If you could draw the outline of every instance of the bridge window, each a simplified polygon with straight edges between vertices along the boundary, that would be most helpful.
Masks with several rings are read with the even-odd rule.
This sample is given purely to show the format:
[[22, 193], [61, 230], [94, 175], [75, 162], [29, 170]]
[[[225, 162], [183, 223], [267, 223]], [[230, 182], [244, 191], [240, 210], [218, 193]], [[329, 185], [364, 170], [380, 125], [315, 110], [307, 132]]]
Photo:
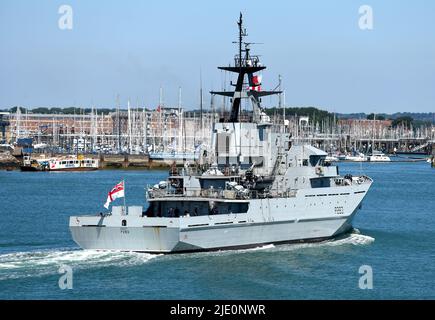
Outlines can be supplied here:
[[310, 159], [310, 163], [313, 167], [319, 164], [320, 166], [320, 162], [322, 158], [324, 158], [323, 156], [313, 155], [308, 159]]
[[314, 188], [324, 188], [329, 187], [331, 186], [331, 182], [330, 178], [318, 178], [314, 179], [310, 179], [311, 181], [311, 187]]

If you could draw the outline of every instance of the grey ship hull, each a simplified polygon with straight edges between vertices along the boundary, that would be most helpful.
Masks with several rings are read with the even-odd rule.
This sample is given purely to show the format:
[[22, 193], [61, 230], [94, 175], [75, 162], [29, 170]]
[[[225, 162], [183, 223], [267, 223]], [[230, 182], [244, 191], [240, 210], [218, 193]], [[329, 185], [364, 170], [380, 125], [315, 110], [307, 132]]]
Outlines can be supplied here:
[[352, 221], [359, 208], [371, 184], [371, 181], [364, 184], [333, 188], [322, 188], [299, 190], [294, 197], [250, 200], [248, 213], [237, 214], [201, 216], [183, 216], [178, 218], [144, 217], [140, 215], [111, 215], [103, 217], [97, 216], [75, 216], [70, 218], [70, 228], [74, 241], [81, 247], [85, 249], [133, 251], [139, 252], [164, 253], [202, 251], [253, 247], [269, 244], [276, 244], [307, 241], [316, 241], [332, 238], [349, 231], [352, 227]]

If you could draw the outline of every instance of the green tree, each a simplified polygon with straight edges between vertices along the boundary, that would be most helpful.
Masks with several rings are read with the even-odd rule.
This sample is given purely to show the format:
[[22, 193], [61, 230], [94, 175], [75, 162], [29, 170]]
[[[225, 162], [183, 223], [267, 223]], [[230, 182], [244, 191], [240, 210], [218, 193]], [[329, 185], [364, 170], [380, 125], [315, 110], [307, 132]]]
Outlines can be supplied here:
[[[9, 110], [11, 113], [15, 113], [17, 110], [18, 106], [16, 106], [14, 107]], [[27, 109], [23, 107], [19, 107], [21, 112], [24, 113], [22, 112], [26, 112]]]
[[396, 118], [392, 123], [392, 127], [394, 127], [394, 128], [399, 126], [404, 125], [404, 126], [409, 128], [414, 121], [415, 120], [411, 117], [407, 116], [403, 116], [403, 117]]
[[375, 120], [373, 119], [380, 120], [385, 120], [385, 117], [382, 115], [376, 115], [376, 117], [374, 113], [372, 113], [368, 115], [367, 118], [369, 120]]
[[39, 108], [35, 108], [31, 110], [33, 112], [31, 113], [38, 114], [48, 114], [50, 113], [50, 109], [45, 107], [37, 107]]

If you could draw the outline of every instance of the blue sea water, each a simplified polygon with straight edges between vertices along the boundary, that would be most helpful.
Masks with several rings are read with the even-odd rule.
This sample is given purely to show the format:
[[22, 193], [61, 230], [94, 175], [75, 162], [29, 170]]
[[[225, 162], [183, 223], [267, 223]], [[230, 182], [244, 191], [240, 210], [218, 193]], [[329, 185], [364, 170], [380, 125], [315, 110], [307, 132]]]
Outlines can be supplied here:
[[[0, 172], [0, 299], [435, 299], [435, 171], [426, 163], [369, 163], [359, 164], [345, 163], [340, 165], [340, 173], [367, 174], [375, 181], [354, 223], [356, 231], [339, 239], [315, 244], [303, 244], [261, 247], [257, 249], [173, 255], [157, 255], [134, 253], [83, 251], [71, 239], [68, 227], [68, 219], [70, 215], [100, 212], [108, 190], [120, 180], [125, 179], [127, 205], [140, 204], [145, 206], [144, 187], [165, 177], [166, 171], [104, 171], [69, 173], [46, 173]], [[363, 265], [371, 266], [373, 273], [373, 289], [359, 289], [359, 268]], [[60, 265], [69, 265], [73, 271], [73, 289], [59, 289]]]

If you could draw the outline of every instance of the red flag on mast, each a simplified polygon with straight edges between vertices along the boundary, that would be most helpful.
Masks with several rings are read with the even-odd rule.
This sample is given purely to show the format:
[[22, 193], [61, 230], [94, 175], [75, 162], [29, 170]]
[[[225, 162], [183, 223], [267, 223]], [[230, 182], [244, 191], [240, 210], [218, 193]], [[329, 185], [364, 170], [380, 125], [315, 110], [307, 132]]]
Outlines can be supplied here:
[[124, 181], [122, 181], [116, 185], [108, 194], [106, 202], [104, 205], [105, 208], [108, 209], [111, 202], [113, 202], [115, 199], [120, 198], [125, 196], [124, 187]]

